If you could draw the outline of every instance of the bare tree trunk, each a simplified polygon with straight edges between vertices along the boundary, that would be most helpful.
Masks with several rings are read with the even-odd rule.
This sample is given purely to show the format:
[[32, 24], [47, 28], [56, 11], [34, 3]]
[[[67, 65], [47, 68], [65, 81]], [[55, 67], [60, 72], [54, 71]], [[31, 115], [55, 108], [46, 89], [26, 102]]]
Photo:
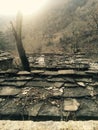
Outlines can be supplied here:
[[19, 55], [22, 65], [24, 70], [29, 71], [30, 71], [30, 68], [28, 60], [26, 56], [22, 41], [22, 37], [21, 39], [22, 35], [22, 17], [21, 13], [18, 13], [17, 16], [17, 26], [15, 30], [15, 28], [12, 22], [11, 22], [13, 33], [15, 37], [16, 42]]

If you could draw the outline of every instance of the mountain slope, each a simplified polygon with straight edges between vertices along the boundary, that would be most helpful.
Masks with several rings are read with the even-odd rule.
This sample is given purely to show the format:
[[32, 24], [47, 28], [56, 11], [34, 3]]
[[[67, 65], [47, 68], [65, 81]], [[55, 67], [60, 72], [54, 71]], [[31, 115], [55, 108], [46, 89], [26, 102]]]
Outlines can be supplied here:
[[[93, 42], [89, 40], [91, 38], [96, 36], [94, 34], [92, 37], [88, 36], [88, 38], [81, 36], [83, 35], [91, 30], [90, 26], [88, 25], [90, 21], [93, 24], [91, 25], [96, 25], [90, 16], [90, 10], [94, 9], [96, 8], [98, 4], [98, 0], [50, 0], [48, 5], [47, 5], [45, 9], [36, 16], [32, 15], [33, 16], [24, 17], [23, 26], [23, 42], [25, 47], [28, 52], [49, 51], [49, 52], [53, 51], [56, 52], [60, 50], [61, 51], [67, 51], [71, 50], [73, 46], [72, 44], [78, 42], [79, 46], [83, 48], [83, 46], [87, 43], [86, 47], [87, 45], [91, 46], [92, 49], [94, 41], [93, 39]], [[8, 22], [8, 20], [5, 20], [5, 22]], [[7, 29], [6, 32], [8, 33]], [[12, 41], [10, 40], [9, 40], [10, 42]], [[11, 42], [14, 43], [14, 41]]]

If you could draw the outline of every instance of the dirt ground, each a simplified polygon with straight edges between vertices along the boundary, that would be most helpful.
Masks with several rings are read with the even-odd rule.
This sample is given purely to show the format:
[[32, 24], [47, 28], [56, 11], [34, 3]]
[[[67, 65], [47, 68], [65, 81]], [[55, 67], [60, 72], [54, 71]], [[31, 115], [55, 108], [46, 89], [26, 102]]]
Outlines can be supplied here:
[[76, 121], [62, 122], [55, 122], [51, 121], [45, 122], [41, 122], [25, 121], [0, 121], [0, 130], [98, 130], [98, 121], [80, 121], [74, 122]]

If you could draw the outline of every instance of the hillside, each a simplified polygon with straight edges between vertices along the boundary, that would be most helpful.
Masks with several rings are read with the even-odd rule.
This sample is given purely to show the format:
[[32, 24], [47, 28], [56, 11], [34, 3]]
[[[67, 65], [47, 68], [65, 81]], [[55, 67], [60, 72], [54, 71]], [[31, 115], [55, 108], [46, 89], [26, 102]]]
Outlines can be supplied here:
[[[97, 39], [97, 33], [94, 32], [94, 30], [97, 30], [97, 25], [96, 21], [92, 15], [94, 15], [96, 20], [97, 18], [98, 11], [97, 10], [98, 0], [53, 0], [55, 1], [50, 0], [49, 5], [41, 12], [36, 16], [32, 15], [33, 16], [24, 17], [23, 26], [23, 42], [27, 52], [60, 52], [65, 51], [69, 52], [74, 50], [72, 49], [76, 47], [74, 46], [78, 46], [82, 51], [89, 51], [94, 49], [97, 53], [96, 47], [98, 46]], [[11, 32], [10, 24], [9, 20], [16, 19], [11, 17], [9, 19], [5, 18], [1, 18], [0, 26], [0, 30], [3, 30], [7, 35], [7, 39], [9, 43], [9, 46], [13, 46], [14, 45], [15, 47], [15, 42]], [[4, 28], [6, 24], [9, 27], [4, 30]], [[90, 32], [91, 34], [88, 33]]]
[[[26, 46], [27, 41], [30, 46], [30, 50], [32, 47], [32, 50], [36, 51], [35, 47], [39, 51], [45, 51], [43, 52], [52, 51], [56, 52], [59, 51], [68, 51], [66, 52], [72, 51], [73, 46], [75, 46], [71, 44], [74, 44], [79, 41], [78, 46], [84, 51], [89, 51], [95, 49], [95, 51], [97, 51], [96, 48], [98, 46], [96, 37], [98, 37], [94, 34], [86, 36], [85, 35], [86, 33], [93, 32], [93, 29], [96, 30], [96, 24], [93, 18], [91, 16], [93, 12], [93, 15], [96, 15], [98, 12], [97, 10], [98, 0], [71, 0], [67, 1], [63, 0], [59, 1], [59, 0], [56, 2], [50, 2], [50, 4], [45, 11], [40, 14], [40, 17], [38, 17], [34, 19], [33, 16], [30, 19], [30, 21], [28, 21], [28, 25], [27, 25], [29, 29], [24, 31], [25, 32], [29, 31], [27, 32], [29, 33], [24, 33], [25, 37], [24, 42]], [[29, 47], [28, 45], [26, 47], [29, 51]], [[28, 39], [30, 39], [30, 42], [28, 42]], [[91, 23], [92, 27], [90, 25]], [[74, 31], [74, 35], [73, 33]], [[85, 49], [84, 47], [85, 45]]]

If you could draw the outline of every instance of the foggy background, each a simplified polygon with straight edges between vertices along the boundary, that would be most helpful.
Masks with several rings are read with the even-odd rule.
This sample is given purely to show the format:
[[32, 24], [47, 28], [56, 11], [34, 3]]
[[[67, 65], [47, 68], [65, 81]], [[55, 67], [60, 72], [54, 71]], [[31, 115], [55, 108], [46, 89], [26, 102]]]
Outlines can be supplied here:
[[[98, 4], [98, 0], [50, 0], [48, 4], [44, 7], [42, 11], [40, 11], [37, 15], [33, 15], [23, 16], [23, 29], [22, 36], [23, 44], [27, 53], [44, 52], [50, 52], [56, 53], [65, 52], [72, 52], [75, 45], [78, 48], [82, 51], [86, 52], [91, 53], [95, 52], [96, 54], [98, 51], [98, 35], [98, 31], [96, 31], [98, 27], [97, 24], [98, 24], [97, 20], [98, 18], [97, 13], [98, 15], [98, 8], [97, 10]], [[10, 21], [13, 21], [14, 25], [15, 23], [15, 17], [17, 16], [5, 16], [1, 15], [0, 18], [0, 49], [3, 50], [7, 50], [11, 51], [15, 53], [16, 49], [15, 39], [14, 39], [11, 28]]]

